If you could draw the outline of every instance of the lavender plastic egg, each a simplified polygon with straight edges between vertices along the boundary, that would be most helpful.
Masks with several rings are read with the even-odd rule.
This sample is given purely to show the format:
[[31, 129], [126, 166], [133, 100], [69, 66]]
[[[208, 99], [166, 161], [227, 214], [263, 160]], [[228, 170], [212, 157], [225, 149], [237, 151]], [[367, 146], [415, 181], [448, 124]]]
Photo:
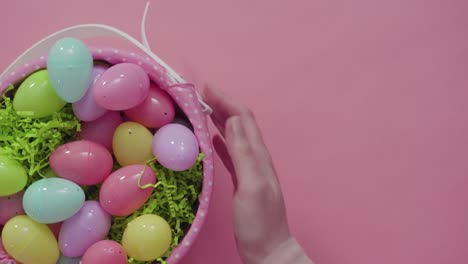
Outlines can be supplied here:
[[94, 87], [94, 83], [95, 85], [97, 79], [106, 71], [107, 67], [100, 65], [98, 65], [93, 68], [92, 75], [92, 83], [83, 98], [82, 98], [77, 102], [72, 105], [74, 113], [80, 120], [88, 122], [95, 120], [100, 117], [104, 115], [107, 111], [107, 110], [98, 105], [94, 100], [93, 93]]
[[175, 118], [174, 119], [172, 123], [177, 124], [183, 125], [184, 126], [188, 128], [193, 131], [193, 127], [191, 123], [187, 120], [184, 118], [177, 117]]
[[191, 130], [184, 126], [179, 124], [169, 124], [164, 126], [157, 131], [154, 137], [152, 146], [154, 155], [160, 163], [160, 164], [169, 169], [176, 171], [181, 171], [186, 170], [192, 167], [196, 161], [199, 153], [199, 145], [195, 136]]
[[81, 209], [74, 215], [63, 223], [59, 236], [59, 243], [60, 249], [63, 255], [69, 257], [75, 257], [82, 256], [88, 248], [98, 241], [103, 240], [107, 235], [111, 226], [111, 216], [106, 212], [104, 210], [97, 201], [86, 201]]

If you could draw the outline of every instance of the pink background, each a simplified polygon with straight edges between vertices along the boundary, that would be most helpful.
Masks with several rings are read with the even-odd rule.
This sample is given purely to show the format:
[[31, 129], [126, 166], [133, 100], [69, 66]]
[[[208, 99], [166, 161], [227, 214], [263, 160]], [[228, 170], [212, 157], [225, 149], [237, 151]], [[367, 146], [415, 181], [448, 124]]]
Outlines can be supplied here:
[[[294, 0], [231, 0], [163, 1], [155, 1], [149, 13], [148, 31], [153, 50], [178, 71], [196, 83], [209, 81], [252, 108], [256, 114], [276, 163], [285, 195], [292, 232], [316, 262], [325, 264], [468, 263], [468, 0], [334, 0], [330, 1]], [[102, 23], [117, 27], [139, 38], [139, 25], [145, 1], [120, 1], [102, 0], [60, 1], [2, 0], [0, 4], [1, 70], [34, 42], [58, 29], [81, 23]], [[240, 263], [236, 251], [231, 224], [231, 181], [221, 163], [217, 159], [214, 197], [205, 228], [183, 263]]]

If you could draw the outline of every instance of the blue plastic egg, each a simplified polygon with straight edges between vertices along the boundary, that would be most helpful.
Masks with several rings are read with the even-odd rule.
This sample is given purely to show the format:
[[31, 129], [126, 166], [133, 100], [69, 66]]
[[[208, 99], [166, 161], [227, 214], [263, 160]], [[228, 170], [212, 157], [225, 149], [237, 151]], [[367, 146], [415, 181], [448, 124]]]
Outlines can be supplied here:
[[49, 51], [47, 62], [47, 66], [50, 80], [54, 89], [59, 97], [63, 99], [64, 101], [72, 103], [79, 101], [85, 94], [91, 83], [93, 60], [91, 53], [85, 44], [79, 40], [74, 38], [63, 38], [55, 43]]
[[23, 206], [25, 211], [28, 216], [37, 222], [47, 224], [60, 222], [69, 218], [79, 211], [83, 205], [85, 200], [85, 195], [80, 186], [68, 180], [60, 178], [46, 178], [37, 181], [30, 185], [25, 192], [23, 198]]

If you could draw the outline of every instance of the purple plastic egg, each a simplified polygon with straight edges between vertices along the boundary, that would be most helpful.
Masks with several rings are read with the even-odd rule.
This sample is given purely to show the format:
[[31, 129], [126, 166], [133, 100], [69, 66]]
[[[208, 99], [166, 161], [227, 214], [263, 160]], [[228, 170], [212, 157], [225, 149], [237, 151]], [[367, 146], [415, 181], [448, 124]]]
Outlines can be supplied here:
[[193, 127], [191, 123], [186, 119], [184, 118], [177, 117], [175, 118], [174, 119], [172, 123], [177, 124], [178, 124], [182, 125], [193, 131]]
[[169, 169], [176, 171], [181, 171], [186, 170], [192, 167], [196, 161], [199, 153], [199, 145], [195, 136], [191, 130], [184, 126], [179, 124], [169, 124], [159, 129], [155, 134], [152, 146], [153, 150], [153, 153], [161, 165]]
[[6, 222], [10, 219], [17, 215], [22, 215], [26, 214], [23, 208], [23, 204], [22, 200], [23, 200], [24, 191], [21, 191], [21, 192], [14, 194], [10, 196], [0, 197], [0, 225], [5, 225]]
[[117, 111], [130, 109], [142, 103], [148, 95], [150, 84], [149, 77], [141, 67], [137, 65], [129, 63], [121, 63], [113, 66], [106, 71], [99, 77], [94, 86], [93, 93], [94, 98], [97, 104], [106, 109]]
[[72, 105], [74, 113], [80, 120], [89, 122], [95, 120], [100, 117], [104, 115], [107, 111], [107, 110], [96, 104], [95, 100], [93, 95], [94, 85], [99, 77], [106, 71], [107, 67], [100, 65], [96, 65], [98, 66], [94, 66], [92, 73], [92, 83], [90, 87], [82, 99]]
[[103, 209], [97, 201], [86, 201], [81, 209], [74, 215], [70, 218], [64, 221], [61, 228], [59, 236], [59, 243], [60, 249], [63, 255], [69, 257], [75, 257], [82, 256], [86, 251], [90, 247], [95, 243], [105, 238], [110, 230], [111, 224], [111, 216], [106, 212]]
[[109, 111], [105, 115], [101, 117], [96, 120], [89, 122], [82, 122], [81, 130], [78, 136], [81, 139], [92, 141], [96, 143], [101, 144], [106, 147], [110, 151], [112, 151], [112, 141], [114, 133], [116, 129], [123, 121], [123, 120], [119, 112]]

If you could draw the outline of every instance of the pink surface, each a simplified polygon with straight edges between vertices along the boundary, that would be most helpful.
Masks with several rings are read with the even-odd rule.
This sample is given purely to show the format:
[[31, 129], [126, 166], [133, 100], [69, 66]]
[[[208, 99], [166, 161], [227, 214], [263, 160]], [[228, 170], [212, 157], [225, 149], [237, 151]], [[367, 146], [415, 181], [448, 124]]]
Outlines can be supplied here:
[[[465, 0], [321, 1], [299, 0], [284, 1], [274, 0], [206, 0], [192, 1], [154, 1], [147, 26], [151, 47], [168, 63], [192, 81], [208, 80], [251, 107], [255, 112], [273, 154], [285, 193], [292, 232], [317, 263], [343, 264], [388, 263], [468, 263], [468, 257], [468, 161], [468, 102], [468, 29], [468, 4]], [[67, 26], [93, 22], [113, 25], [138, 37], [144, 1], [45, 1], [7, 0], [0, 3], [0, 33], [3, 38], [0, 54], [0, 70], [4, 68], [23, 51], [45, 35]], [[236, 251], [231, 224], [231, 179], [216, 159], [216, 182], [207, 221], [191, 251], [181, 263], [240, 263]]]

